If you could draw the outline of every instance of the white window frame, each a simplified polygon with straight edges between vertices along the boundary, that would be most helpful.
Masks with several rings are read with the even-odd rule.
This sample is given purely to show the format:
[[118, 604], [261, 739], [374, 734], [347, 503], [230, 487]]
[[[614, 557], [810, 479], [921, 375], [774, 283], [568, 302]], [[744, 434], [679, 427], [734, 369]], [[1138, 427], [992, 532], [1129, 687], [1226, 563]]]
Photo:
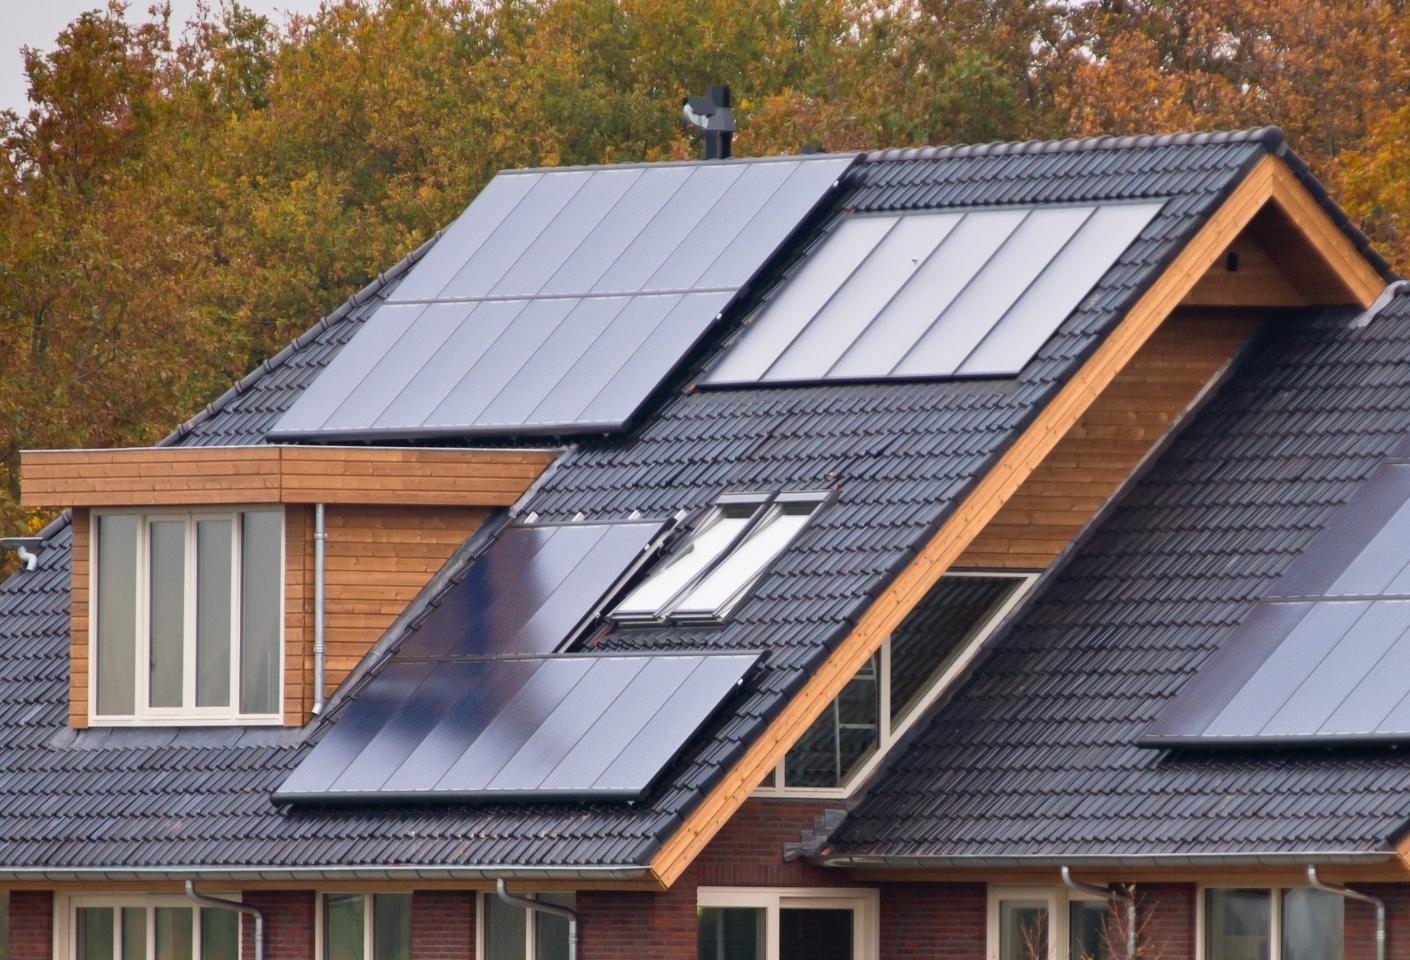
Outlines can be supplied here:
[[1041, 576], [1039, 572], [995, 570], [991, 571], [955, 571], [945, 573], [945, 577], [973, 577], [1014, 579], [1019, 582], [1017, 587], [974, 634], [949, 664], [922, 689], [911, 711], [893, 728], [891, 718], [891, 637], [887, 637], [879, 651], [878, 678], [879, 727], [877, 744], [868, 758], [838, 787], [789, 787], [785, 779], [786, 752], [775, 767], [772, 785], [760, 785], [754, 792], [754, 796], [820, 799], [840, 799], [850, 797], [870, 776], [894, 746], [932, 706], [952, 683], [970, 664], [994, 631], [1003, 624]]
[[315, 898], [314, 947], [313, 960], [322, 960], [324, 953], [325, 927], [325, 898], [329, 895], [358, 895], [363, 897], [363, 908], [364, 960], [374, 960], [375, 932], [373, 926], [375, 916], [373, 898], [379, 895], [404, 895], [412, 897], [413, 923], [412, 929], [413, 943], [415, 934], [414, 919], [414, 891], [384, 889], [362, 890], [347, 890], [326, 889], [316, 891]]
[[866, 888], [756, 887], [698, 887], [697, 892], [697, 908], [733, 908], [764, 909], [766, 918], [765, 960], [779, 960], [780, 909], [850, 909], [854, 912], [853, 935], [853, 960], [880, 960], [879, 890]]
[[[498, 899], [498, 894], [492, 891], [478, 893], [475, 914], [475, 946], [474, 957], [479, 958], [488, 957], [488, 946], [486, 939], [485, 919], [487, 911], [486, 903], [492, 899]], [[524, 909], [526, 927], [525, 942], [525, 960], [534, 960], [537, 955], [537, 933], [536, 912]], [[577, 891], [559, 890], [542, 890], [524, 895], [531, 899], [536, 899], [545, 893], [560, 894], [572, 894], [576, 897]]]
[[986, 931], [986, 960], [1000, 960], [1000, 925], [999, 908], [1001, 901], [1020, 900], [1045, 901], [1049, 912], [1047, 957], [1051, 960], [1081, 960], [1068, 957], [1069, 939], [1070, 907], [1073, 902], [1097, 902], [1110, 904], [1110, 899], [1071, 889], [1063, 885], [1050, 886], [1038, 885], [1017, 886], [989, 885], [988, 892]]
[[[216, 908], [205, 907], [179, 894], [70, 894], [56, 893], [53, 903], [53, 957], [63, 960], [77, 960], [76, 910], [83, 907], [110, 908], [116, 910], [114, 927], [115, 947], [121, 935], [120, 910], [124, 908], [138, 907], [147, 909], [147, 960], [155, 960], [155, 926], [153, 910], [158, 907], [180, 907], [193, 909], [193, 960], [201, 960], [200, 910]], [[218, 891], [211, 891], [209, 895], [239, 903], [243, 899], [239, 891]], [[241, 914], [237, 929], [236, 957], [243, 957], [244, 922]]]
[[[91, 726], [123, 726], [274, 725], [283, 723], [282, 703], [285, 678], [285, 585], [287, 570], [287, 515], [280, 504], [250, 504], [238, 506], [92, 510], [89, 522], [88, 713]], [[277, 512], [280, 516], [280, 557], [278, 610], [279, 640], [277, 692], [281, 710], [267, 714], [246, 714], [239, 711], [242, 630], [240, 621], [243, 542], [242, 514], [248, 512]], [[99, 519], [105, 516], [136, 516], [138, 525], [134, 714], [98, 714], [98, 625], [97, 608], [99, 584]], [[194, 707], [196, 676], [196, 574], [197, 522], [222, 519], [230, 521], [232, 534], [231, 594], [230, 701], [226, 707]], [[149, 707], [150, 609], [150, 524], [155, 521], [182, 519], [186, 523], [184, 573], [183, 700], [192, 706], [179, 708]]]
[[[1256, 884], [1202, 883], [1196, 886], [1195, 937], [1195, 960], [1206, 960], [1206, 892], [1212, 890], [1244, 890], [1265, 891], [1270, 894], [1270, 922], [1269, 952], [1270, 960], [1281, 960], [1282, 954], [1283, 902], [1285, 893], [1293, 890], [1309, 888], [1294, 886], [1268, 886]], [[1344, 957], [1346, 953], [1345, 914], [1344, 913], [1342, 936]]]

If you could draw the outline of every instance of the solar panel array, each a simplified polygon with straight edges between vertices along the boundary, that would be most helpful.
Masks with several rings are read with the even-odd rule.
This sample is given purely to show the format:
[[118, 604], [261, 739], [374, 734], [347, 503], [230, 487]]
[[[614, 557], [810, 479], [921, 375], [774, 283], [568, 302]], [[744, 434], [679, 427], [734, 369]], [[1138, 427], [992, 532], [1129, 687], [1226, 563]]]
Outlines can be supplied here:
[[440, 661], [404, 660], [391, 665], [344, 712], [330, 732], [275, 793], [276, 801], [399, 800], [636, 800], [756, 663], [758, 654], [695, 654], [597, 655]]
[[1341, 740], [1372, 741], [1410, 739], [1410, 598], [1410, 463], [1384, 463], [1279, 580], [1268, 596], [1144, 733], [1140, 742], [1152, 746], [1198, 746]]
[[603, 432], [621, 429], [739, 292], [836, 183], [854, 156], [827, 156], [502, 173], [489, 183], [275, 426], [270, 436], [282, 439], [407, 439], [454, 435]]
[[768, 304], [704, 380], [712, 384], [863, 379], [1015, 376], [1139, 235], [1163, 204], [1127, 203], [845, 217]]

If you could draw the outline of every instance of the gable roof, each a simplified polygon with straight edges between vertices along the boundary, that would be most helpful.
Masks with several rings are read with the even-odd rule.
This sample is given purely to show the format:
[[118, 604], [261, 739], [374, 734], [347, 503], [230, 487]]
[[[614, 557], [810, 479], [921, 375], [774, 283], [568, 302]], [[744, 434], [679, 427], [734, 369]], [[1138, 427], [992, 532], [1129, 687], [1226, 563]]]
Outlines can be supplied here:
[[[565, 454], [523, 508], [549, 520], [616, 519], [703, 507], [724, 490], [833, 486], [838, 494], [724, 627], [662, 627], [618, 631], [602, 641], [608, 650], [768, 650], [768, 661], [736, 710], [712, 723], [641, 803], [287, 809], [271, 804], [270, 795], [339, 711], [309, 730], [68, 729], [65, 725], [67, 678], [67, 529], [56, 528], [39, 570], [14, 576], [0, 591], [0, 795], [0, 874], [246, 872], [311, 875], [349, 870], [443, 874], [563, 869], [617, 879], [639, 875], [656, 851], [980, 476], [1097, 345], [1135, 298], [1259, 160], [1284, 147], [1269, 130], [1237, 133], [873, 154], [852, 168], [837, 209], [885, 211], [1098, 199], [1168, 198], [1160, 214], [1017, 378], [999, 381], [690, 390], [694, 370], [722, 347], [718, 335], [698, 350], [636, 429], [620, 437], [586, 440]], [[373, 286], [179, 431], [175, 444], [257, 443], [397, 280], [394, 275]], [[434, 604], [488, 538], [473, 538], [418, 603]]]
[[1215, 754], [1138, 747], [1143, 730], [1257, 605], [1271, 586], [1410, 431], [1410, 289], [1401, 289], [1366, 326], [1355, 325], [1356, 310], [1286, 312], [1272, 318], [1241, 365], [1034, 601], [1024, 617], [993, 641], [990, 654], [881, 775], [833, 839], [830, 862], [947, 865], [1049, 861], [1182, 859], [1386, 855], [1410, 813], [1410, 757], [1395, 749], [1271, 750]]

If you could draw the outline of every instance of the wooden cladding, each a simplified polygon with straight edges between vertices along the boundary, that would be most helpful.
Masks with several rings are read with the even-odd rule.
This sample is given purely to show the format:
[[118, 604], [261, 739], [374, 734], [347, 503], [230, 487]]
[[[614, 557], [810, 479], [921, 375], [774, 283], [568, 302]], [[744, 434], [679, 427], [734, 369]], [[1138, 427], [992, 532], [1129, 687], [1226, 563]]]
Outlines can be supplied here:
[[956, 561], [956, 568], [1043, 569], [1050, 565], [1118, 489], [1252, 332], [1264, 314], [1254, 311], [1184, 309], [1175, 314], [1152, 336]]
[[21, 458], [22, 504], [27, 507], [172, 506], [228, 504], [392, 504], [415, 506], [497, 507], [510, 505], [522, 495], [556, 455], [554, 451], [294, 446], [250, 446], [46, 451], [24, 451]]

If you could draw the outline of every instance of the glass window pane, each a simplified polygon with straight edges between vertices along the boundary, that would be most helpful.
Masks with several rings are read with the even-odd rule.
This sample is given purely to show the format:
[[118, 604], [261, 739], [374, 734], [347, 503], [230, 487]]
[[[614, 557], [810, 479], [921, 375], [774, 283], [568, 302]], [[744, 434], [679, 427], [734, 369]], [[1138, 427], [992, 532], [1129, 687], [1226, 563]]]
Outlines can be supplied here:
[[779, 960], [853, 960], [853, 911], [849, 909], [780, 909], [779, 914]]
[[766, 960], [766, 910], [762, 908], [729, 908], [705, 907], [698, 910], [698, 939], [697, 960]]
[[364, 925], [365, 909], [363, 894], [326, 894], [324, 898], [323, 932], [324, 960], [363, 960], [365, 941]]
[[150, 609], [149, 705], [153, 707], [181, 707], [183, 703], [185, 608], [185, 575], [186, 525], [184, 521], [157, 521], [149, 524], [150, 574]]
[[1047, 903], [1041, 900], [1004, 900], [999, 903], [999, 960], [1046, 960], [1048, 955], [1049, 915]]
[[238, 960], [239, 944], [240, 914], [234, 910], [202, 908], [200, 912], [201, 932], [201, 960]]
[[715, 616], [756, 579], [787, 546], [807, 522], [815, 505], [809, 504], [796, 507], [792, 505], [775, 513], [756, 528], [718, 566], [690, 591], [673, 612], [686, 615]]
[[196, 645], [197, 649], [196, 704], [201, 707], [230, 706], [230, 658], [232, 599], [232, 524], [224, 518], [197, 521], [197, 562], [196, 585], [197, 629]]
[[800, 738], [785, 757], [785, 787], [840, 787], [875, 749], [879, 742], [879, 659], [874, 655]]
[[903, 721], [967, 644], [991, 619], [1024, 581], [1013, 577], [944, 576], [891, 636], [891, 714], [893, 726]]
[[[534, 914], [535, 930], [535, 960], [567, 960], [568, 956], [569, 929], [567, 919], [541, 912]], [[571, 894], [545, 893], [536, 896], [536, 899], [571, 909], [575, 908], [575, 896]]]
[[696, 534], [661, 562], [656, 569], [616, 607], [616, 614], [648, 617], [655, 616], [682, 588], [718, 558], [730, 545], [747, 524], [751, 511], [717, 511]]
[[1113, 942], [1120, 944], [1124, 932], [1117, 924], [1109, 902], [1090, 900], [1072, 900], [1069, 905], [1069, 960], [1105, 960], [1121, 953], [1110, 948]]
[[123, 960], [147, 960], [147, 907], [124, 907], [121, 911], [122, 932], [121, 937], [121, 951]]
[[279, 712], [279, 698], [282, 580], [282, 513], [278, 511], [259, 511], [242, 514], [240, 712], [247, 714], [272, 714]]
[[373, 960], [411, 960], [411, 938], [412, 894], [378, 894], [373, 896]]
[[1206, 890], [1206, 947], [1205, 954], [1206, 960], [1269, 960], [1270, 948], [1271, 906], [1269, 890]]
[[193, 927], [192, 908], [182, 907], [157, 907], [154, 911], [154, 944], [156, 960], [193, 960]]
[[486, 960], [525, 960], [527, 945], [527, 918], [524, 910], [506, 903], [493, 894], [483, 898], [484, 910], [484, 932]]
[[135, 709], [136, 640], [138, 587], [137, 582], [137, 550], [139, 518], [133, 515], [104, 515], [97, 518], [97, 598], [96, 681], [97, 713], [101, 715], [132, 715]]
[[1339, 896], [1322, 891], [1307, 889], [1291, 889], [1283, 894], [1282, 935], [1282, 960], [1342, 960], [1344, 953], [1344, 900]]
[[114, 924], [113, 909], [105, 907], [86, 907], [75, 910], [75, 939], [77, 960], [114, 960]]

